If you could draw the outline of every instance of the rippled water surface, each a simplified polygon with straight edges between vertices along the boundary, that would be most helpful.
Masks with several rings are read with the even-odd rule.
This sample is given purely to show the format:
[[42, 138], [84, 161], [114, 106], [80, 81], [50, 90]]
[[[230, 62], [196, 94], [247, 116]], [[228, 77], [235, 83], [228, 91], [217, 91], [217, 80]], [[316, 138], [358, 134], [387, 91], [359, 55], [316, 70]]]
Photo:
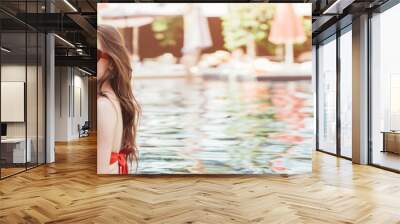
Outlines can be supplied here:
[[251, 81], [239, 82], [217, 81], [190, 81], [182, 79], [150, 79], [148, 80], [135, 80], [135, 93], [142, 107], [142, 116], [137, 140], [139, 145], [139, 161], [138, 174], [261, 174], [269, 173], [292, 174], [311, 172], [312, 135], [313, 131], [311, 81], [275, 82], [261, 82]]

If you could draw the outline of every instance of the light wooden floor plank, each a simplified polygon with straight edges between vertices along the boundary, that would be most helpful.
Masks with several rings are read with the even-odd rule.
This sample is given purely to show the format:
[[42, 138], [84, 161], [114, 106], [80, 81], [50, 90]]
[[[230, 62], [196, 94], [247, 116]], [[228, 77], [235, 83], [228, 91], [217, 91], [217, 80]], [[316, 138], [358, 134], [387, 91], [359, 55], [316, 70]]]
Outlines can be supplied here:
[[313, 173], [288, 177], [278, 176], [220, 176], [216, 175], [198, 176], [149, 176], [145, 177], [125, 176], [97, 176], [96, 171], [96, 138], [91, 137], [65, 144], [56, 144], [56, 163], [40, 167], [7, 179], [0, 181], [0, 223], [169, 223], [173, 224], [184, 223], [319, 223], [400, 223], [400, 175], [368, 166], [353, 165], [350, 161], [340, 159], [318, 152], [314, 153]]

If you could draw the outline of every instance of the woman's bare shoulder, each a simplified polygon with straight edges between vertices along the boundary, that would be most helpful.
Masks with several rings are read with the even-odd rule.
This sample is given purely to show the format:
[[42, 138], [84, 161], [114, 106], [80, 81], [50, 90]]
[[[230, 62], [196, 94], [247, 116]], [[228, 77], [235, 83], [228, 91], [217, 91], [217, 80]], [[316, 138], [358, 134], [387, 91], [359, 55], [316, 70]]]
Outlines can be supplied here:
[[101, 117], [105, 119], [114, 118], [116, 117], [117, 113], [117, 111], [114, 105], [109, 98], [105, 97], [98, 97], [97, 102], [97, 110], [100, 116], [98, 117]]

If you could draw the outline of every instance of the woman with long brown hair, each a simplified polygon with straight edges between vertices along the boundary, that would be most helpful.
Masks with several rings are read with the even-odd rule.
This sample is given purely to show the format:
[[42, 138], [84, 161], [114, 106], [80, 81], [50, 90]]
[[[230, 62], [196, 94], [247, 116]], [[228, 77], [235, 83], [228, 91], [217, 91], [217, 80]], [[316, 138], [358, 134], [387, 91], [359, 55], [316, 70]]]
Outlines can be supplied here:
[[97, 42], [97, 89], [98, 93], [97, 102], [98, 119], [97, 136], [97, 170], [99, 174], [128, 174], [134, 165], [137, 167], [138, 157], [138, 149], [135, 141], [139, 116], [140, 112], [140, 108], [133, 94], [132, 83], [132, 71], [131, 62], [120, 33], [116, 29], [111, 26], [99, 25], [97, 31], [98, 35]]

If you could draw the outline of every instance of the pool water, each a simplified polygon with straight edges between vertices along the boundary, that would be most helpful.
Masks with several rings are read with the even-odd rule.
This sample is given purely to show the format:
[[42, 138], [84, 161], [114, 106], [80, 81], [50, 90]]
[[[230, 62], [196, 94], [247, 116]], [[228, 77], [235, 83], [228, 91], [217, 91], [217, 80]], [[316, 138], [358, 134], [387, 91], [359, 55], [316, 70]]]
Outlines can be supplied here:
[[142, 108], [142, 115], [138, 131], [139, 159], [137, 174], [296, 174], [311, 172], [313, 124], [313, 101], [311, 81], [264, 82], [250, 81], [213, 81], [178, 79], [140, 79], [135, 81], [135, 94]]

